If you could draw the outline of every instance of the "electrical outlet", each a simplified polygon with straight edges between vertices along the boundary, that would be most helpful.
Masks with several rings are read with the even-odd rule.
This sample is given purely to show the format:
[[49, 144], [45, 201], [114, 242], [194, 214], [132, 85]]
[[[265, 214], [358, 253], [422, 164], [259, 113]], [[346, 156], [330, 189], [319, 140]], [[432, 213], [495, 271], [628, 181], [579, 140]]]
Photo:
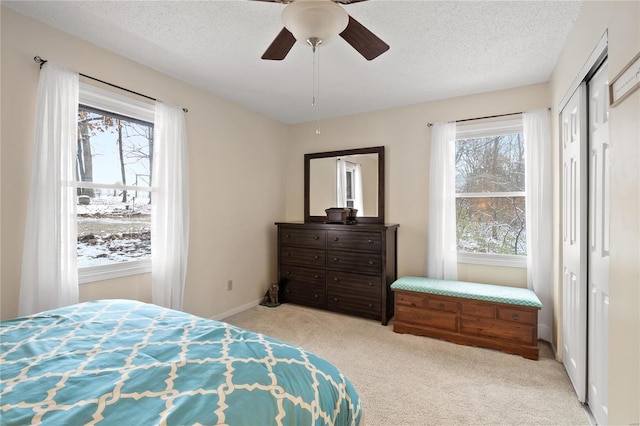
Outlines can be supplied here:
[[228, 280], [227, 285], [227, 289], [228, 291], [232, 291], [233, 287], [233, 280]]

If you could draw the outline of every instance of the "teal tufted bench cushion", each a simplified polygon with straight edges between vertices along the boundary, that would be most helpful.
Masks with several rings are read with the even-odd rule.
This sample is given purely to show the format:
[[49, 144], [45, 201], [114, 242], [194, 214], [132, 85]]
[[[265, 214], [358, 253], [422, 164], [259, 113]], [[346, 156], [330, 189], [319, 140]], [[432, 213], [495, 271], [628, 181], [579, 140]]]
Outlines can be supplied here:
[[468, 282], [444, 280], [421, 277], [409, 276], [404, 276], [395, 281], [390, 288], [394, 290], [403, 290], [470, 299], [541, 308], [542, 304], [536, 294], [532, 291], [528, 289], [504, 286]]

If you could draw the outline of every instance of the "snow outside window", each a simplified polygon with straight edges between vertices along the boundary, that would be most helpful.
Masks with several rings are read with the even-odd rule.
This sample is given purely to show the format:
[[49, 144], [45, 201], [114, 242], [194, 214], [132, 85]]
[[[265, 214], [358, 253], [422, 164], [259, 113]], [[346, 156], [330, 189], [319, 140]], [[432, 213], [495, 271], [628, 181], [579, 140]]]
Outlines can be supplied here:
[[525, 193], [525, 152], [522, 119], [480, 124], [458, 125], [456, 132], [455, 164], [456, 172], [455, 186], [456, 196], [456, 225], [458, 260], [462, 263], [477, 263], [501, 266], [526, 267], [527, 244], [526, 240]]
[[141, 273], [151, 272], [151, 191], [154, 105], [145, 103], [90, 86], [81, 84], [78, 120], [78, 134], [76, 162], [77, 223], [78, 231], [77, 254], [79, 282], [83, 283]]

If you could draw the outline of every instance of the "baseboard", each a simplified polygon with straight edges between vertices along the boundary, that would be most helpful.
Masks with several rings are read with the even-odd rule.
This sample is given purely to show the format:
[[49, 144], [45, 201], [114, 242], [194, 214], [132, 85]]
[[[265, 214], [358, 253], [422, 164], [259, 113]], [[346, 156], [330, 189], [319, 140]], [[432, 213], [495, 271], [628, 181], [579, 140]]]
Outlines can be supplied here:
[[256, 306], [264, 299], [261, 298], [248, 303], [235, 308], [213, 316], [209, 319], [220, 321], [230, 316], [235, 314], [246, 310]]

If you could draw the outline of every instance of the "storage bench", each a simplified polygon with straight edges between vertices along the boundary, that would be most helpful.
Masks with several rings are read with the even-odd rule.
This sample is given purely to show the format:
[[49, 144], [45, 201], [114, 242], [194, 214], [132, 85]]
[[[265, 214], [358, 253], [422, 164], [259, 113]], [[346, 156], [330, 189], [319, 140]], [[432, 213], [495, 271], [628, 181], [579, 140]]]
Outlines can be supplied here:
[[526, 358], [537, 360], [539, 356], [537, 330], [537, 322], [538, 312], [542, 305], [535, 293], [527, 289], [484, 284], [406, 276], [397, 280], [391, 285], [395, 298], [395, 308], [394, 331], [398, 333], [408, 333], [439, 338], [460, 344], [478, 346], [496, 349], [509, 353], [518, 354]]

